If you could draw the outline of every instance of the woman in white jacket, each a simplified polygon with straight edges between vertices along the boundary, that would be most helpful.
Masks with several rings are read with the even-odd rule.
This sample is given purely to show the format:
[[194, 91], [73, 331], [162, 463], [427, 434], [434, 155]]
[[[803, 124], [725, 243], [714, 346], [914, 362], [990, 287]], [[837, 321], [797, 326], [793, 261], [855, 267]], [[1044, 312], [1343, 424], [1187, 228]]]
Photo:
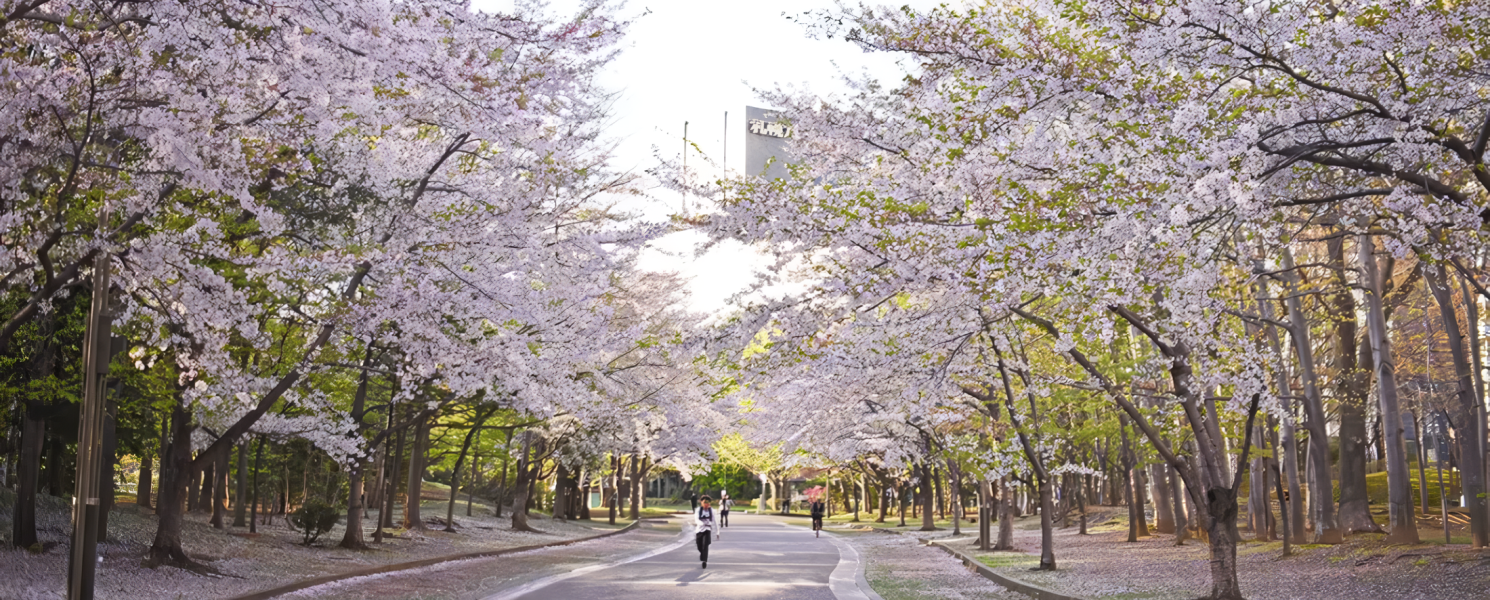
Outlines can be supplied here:
[[701, 568], [707, 568], [708, 552], [712, 535], [715, 530], [715, 510], [710, 506], [711, 500], [706, 494], [699, 499], [700, 505], [695, 514], [697, 525], [695, 540], [700, 554]]

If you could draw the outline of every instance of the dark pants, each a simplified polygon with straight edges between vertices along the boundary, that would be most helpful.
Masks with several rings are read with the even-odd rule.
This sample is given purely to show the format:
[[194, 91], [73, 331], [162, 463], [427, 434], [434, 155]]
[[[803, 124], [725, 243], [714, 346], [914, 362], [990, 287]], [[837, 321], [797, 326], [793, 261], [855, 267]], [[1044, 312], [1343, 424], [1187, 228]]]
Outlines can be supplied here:
[[721, 527], [728, 527], [728, 522], [729, 510], [722, 510], [720, 514], [721, 514]]
[[711, 531], [701, 531], [696, 534], [696, 545], [700, 554], [700, 560], [706, 562], [708, 558], [709, 547], [711, 542]]

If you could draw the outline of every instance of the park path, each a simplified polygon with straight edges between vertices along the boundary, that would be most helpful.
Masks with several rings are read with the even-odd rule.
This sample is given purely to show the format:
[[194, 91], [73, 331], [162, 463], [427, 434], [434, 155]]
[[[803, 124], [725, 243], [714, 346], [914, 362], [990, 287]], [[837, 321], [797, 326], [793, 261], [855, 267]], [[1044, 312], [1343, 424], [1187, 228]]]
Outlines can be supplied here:
[[359, 577], [314, 587], [289, 594], [284, 598], [312, 598], [322, 600], [480, 600], [500, 591], [512, 589], [533, 581], [587, 567], [625, 559], [674, 542], [690, 527], [681, 517], [664, 521], [644, 520], [637, 530], [586, 542], [490, 557], [452, 561], [431, 566], [370, 576]]
[[707, 598], [722, 600], [851, 600], [878, 599], [863, 581], [857, 553], [849, 544], [828, 534], [816, 539], [808, 528], [787, 523], [776, 517], [732, 514], [730, 527], [722, 529], [723, 536], [711, 545], [708, 569], [702, 568], [691, 535], [684, 532], [670, 544], [641, 555], [541, 580], [489, 597], [485, 600], [534, 600], [551, 598], [569, 600], [608, 600], [614, 598], [641, 598], [663, 600]]

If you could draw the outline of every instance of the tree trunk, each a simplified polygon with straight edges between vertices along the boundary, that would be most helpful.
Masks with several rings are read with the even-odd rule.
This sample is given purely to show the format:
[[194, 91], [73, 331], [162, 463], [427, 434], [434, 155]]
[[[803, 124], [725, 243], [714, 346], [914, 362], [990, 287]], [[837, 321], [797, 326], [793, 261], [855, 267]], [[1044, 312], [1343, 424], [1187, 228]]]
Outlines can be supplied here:
[[250, 506], [249, 523], [250, 533], [257, 533], [257, 526], [259, 506], [259, 492], [260, 490], [258, 476], [262, 468], [263, 453], [265, 442], [264, 438], [260, 436], [257, 445], [253, 467], [251, 486], [252, 488], [249, 501]]
[[234, 527], [246, 527], [246, 516], [247, 485], [249, 442], [245, 439], [238, 445], [238, 465], [236, 483], [236, 497], [233, 506], [234, 519], [232, 525]]
[[190, 567], [194, 565], [182, 548], [181, 531], [184, 498], [189, 488], [195, 487], [188, 477], [191, 469], [191, 436], [192, 430], [191, 415], [180, 402], [178, 389], [178, 399], [171, 416], [172, 440], [162, 461], [161, 483], [157, 507], [158, 523], [156, 535], [146, 557], [146, 565], [152, 567], [167, 565]]
[[590, 501], [590, 496], [595, 487], [595, 474], [591, 471], [587, 471], [581, 473], [581, 478], [586, 484], [580, 488], [580, 492], [576, 504], [578, 513], [577, 518], [584, 520], [592, 520], [592, 515]]
[[640, 511], [642, 498], [643, 480], [650, 469], [650, 459], [635, 457], [631, 460], [631, 471], [630, 494], [631, 498], [630, 511], [630, 519], [635, 520], [640, 519]]
[[[1429, 287], [1438, 305], [1456, 374], [1455, 400], [1451, 413], [1453, 422], [1460, 432], [1457, 438], [1462, 477], [1461, 481], [1462, 493], [1469, 503], [1471, 543], [1473, 548], [1483, 548], [1490, 544], [1490, 509], [1487, 505], [1483, 449], [1479, 438], [1484, 427], [1483, 414], [1474, 384], [1473, 365], [1467, 354], [1443, 264], [1423, 265]], [[1389, 433], [1396, 432], [1400, 438], [1400, 417], [1394, 421], [1398, 426], [1388, 428]], [[1407, 514], [1411, 516], [1411, 500], [1407, 498]], [[1392, 496], [1392, 508], [1396, 508], [1397, 497]]]
[[353, 462], [348, 471], [348, 483], [349, 493], [347, 502], [346, 525], [343, 538], [339, 544], [340, 547], [357, 550], [366, 549], [363, 530], [364, 474], [369, 465], [367, 460], [359, 459]]
[[1357, 307], [1349, 281], [1345, 273], [1343, 237], [1336, 237], [1327, 242], [1331, 267], [1336, 285], [1329, 304], [1338, 398], [1340, 471], [1338, 522], [1346, 533], [1381, 532], [1370, 513], [1365, 475], [1366, 425], [1365, 412], [1368, 400], [1369, 376], [1361, 366], [1369, 363], [1369, 348], [1358, 347]]
[[1190, 522], [1185, 504], [1185, 492], [1182, 488], [1183, 483], [1176, 473], [1173, 465], [1164, 465], [1166, 476], [1169, 481], [1171, 500], [1173, 504], [1173, 509], [1175, 533], [1175, 545], [1181, 545], [1189, 536], [1189, 528]]
[[516, 463], [512, 510], [512, 529], [521, 531], [539, 532], [529, 525], [527, 511], [531, 486], [538, 473], [538, 469], [529, 467], [529, 453], [532, 446], [531, 432], [524, 432], [522, 451]]
[[962, 506], [960, 490], [961, 490], [960, 471], [953, 467], [949, 467], [950, 480], [949, 501], [952, 507], [953, 511], [952, 517], [953, 521], [953, 536], [961, 536], [960, 524], [962, 515], [961, 510]]
[[1044, 571], [1057, 569], [1054, 555], [1053, 528], [1054, 513], [1052, 485], [1048, 478], [1038, 480], [1038, 490], [1040, 506], [1041, 534], [1041, 551], [1040, 562], [1036, 570]]
[[[1281, 512], [1287, 512], [1285, 537], [1301, 544], [1306, 537], [1304, 519], [1303, 498], [1301, 493], [1298, 469], [1297, 443], [1294, 422], [1295, 412], [1290, 398], [1291, 392], [1287, 367], [1276, 326], [1269, 324], [1264, 331], [1271, 350], [1277, 362], [1275, 386], [1279, 397], [1283, 414], [1287, 416], [1281, 423], [1281, 435], [1277, 449], [1283, 450], [1281, 460], [1276, 455], [1273, 460], [1281, 462], [1282, 480], [1286, 480], [1287, 495], [1279, 499]], [[1267, 299], [1267, 287], [1260, 287], [1259, 302], [1260, 314], [1266, 319], [1274, 319], [1273, 303]]]
[[1140, 525], [1143, 519], [1141, 508], [1135, 500], [1136, 483], [1133, 479], [1132, 475], [1134, 471], [1133, 456], [1128, 435], [1128, 420], [1126, 416], [1119, 414], [1120, 437], [1122, 446], [1120, 452], [1121, 471], [1123, 483], [1123, 498], [1128, 510], [1129, 524], [1127, 542], [1134, 543], [1138, 541]]
[[[1088, 535], [1085, 498], [1085, 496], [1079, 488], [1075, 494], [1077, 506], [1079, 523], [1079, 535]], [[1080, 487], [1082, 483], [1082, 478], [1079, 474], [1077, 477], [1077, 486]]]
[[421, 516], [422, 479], [428, 444], [429, 424], [427, 419], [423, 419], [414, 425], [414, 435], [409, 461], [407, 484], [407, 496], [403, 526], [406, 530], [427, 530]]
[[224, 520], [226, 512], [228, 471], [229, 467], [229, 455], [226, 451], [219, 454], [212, 475], [213, 483], [211, 499], [212, 504], [211, 509], [211, 525], [216, 529], [225, 529]]
[[862, 476], [858, 476], [853, 480], [855, 498], [853, 500], [853, 514], [851, 522], [860, 522], [860, 512], [863, 502], [867, 495], [867, 483]]
[[905, 496], [907, 492], [904, 484], [898, 482], [894, 490], [895, 496], [894, 500], [898, 509], [899, 522], [898, 527], [906, 527], [906, 500]]
[[473, 511], [474, 493], [480, 484], [481, 476], [480, 433], [478, 432], [476, 439], [476, 448], [472, 460], [470, 482], [468, 485], [468, 490], [466, 508], [466, 517], [473, 517]]
[[1361, 236], [1359, 240], [1360, 259], [1364, 268], [1362, 281], [1368, 306], [1367, 315], [1368, 329], [1380, 404], [1386, 434], [1384, 438], [1388, 471], [1390, 533], [1387, 538], [1388, 543], [1418, 543], [1411, 493], [1411, 478], [1405, 454], [1394, 362], [1382, 299], [1382, 279], [1374, 254], [1374, 243], [1369, 236]]
[[1136, 506], [1137, 528], [1139, 537], [1150, 537], [1150, 533], [1145, 510], [1148, 501], [1146, 494], [1148, 487], [1147, 474], [1143, 466], [1136, 466], [1132, 469], [1134, 488], [1134, 495]]
[[988, 551], [992, 549], [992, 530], [991, 525], [993, 510], [991, 504], [991, 492], [989, 488], [989, 482], [985, 479], [980, 478], [978, 482], [978, 538], [976, 544], [978, 549], [982, 551]]
[[921, 500], [921, 509], [922, 524], [921, 531], [935, 531], [935, 498], [932, 477], [932, 469], [928, 463], [923, 462], [921, 469], [921, 480], [920, 484]]
[[1060, 478], [1060, 485], [1056, 489], [1057, 495], [1060, 499], [1057, 505], [1057, 511], [1061, 518], [1061, 528], [1064, 529], [1071, 527], [1071, 515], [1073, 511], [1072, 504], [1072, 497], [1070, 491], [1072, 486], [1070, 474], [1063, 474]]
[[504, 505], [510, 497], [508, 477], [509, 464], [511, 460], [510, 449], [511, 451], [511, 443], [514, 433], [514, 429], [509, 428], [504, 431], [505, 437], [501, 471], [497, 495], [495, 502], [495, 517], [502, 518], [502, 510]]
[[100, 505], [98, 513], [97, 539], [100, 543], [108, 538], [109, 517], [114, 506], [116, 497], [115, 474], [118, 462], [117, 443], [117, 430], [118, 408], [114, 400], [110, 399], [106, 401], [106, 409], [102, 434], [101, 465], [97, 490], [100, 490]]
[[1124, 503], [1127, 509], [1129, 520], [1128, 535], [1126, 541], [1130, 543], [1136, 543], [1139, 538], [1138, 524], [1141, 519], [1141, 510], [1134, 501], [1133, 492], [1134, 486], [1131, 475], [1132, 470], [1124, 468], [1122, 472], [1123, 486], [1122, 491]]
[[609, 489], [602, 492], [608, 511], [608, 524], [615, 525], [618, 508], [618, 501], [621, 467], [620, 458], [612, 453], [611, 460], [611, 472]]
[[200, 480], [200, 490], [198, 494], [198, 501], [196, 507], [197, 512], [212, 514], [214, 510], [216, 485], [217, 461], [213, 460], [206, 463], [205, 467], [199, 470]]
[[875, 520], [876, 523], [884, 523], [890, 507], [889, 496], [893, 487], [893, 482], [887, 482], [882, 480], [880, 483], [880, 490], [877, 516]]
[[555, 520], [563, 521], [567, 515], [567, 509], [569, 489], [569, 484], [568, 480], [570, 476], [568, 469], [564, 464], [560, 463], [557, 467], [555, 477], [555, 499], [551, 511], [551, 517]]
[[[1274, 537], [1273, 519], [1268, 498], [1269, 484], [1269, 474], [1267, 460], [1259, 454], [1258, 458], [1253, 458], [1249, 474], [1249, 516], [1255, 539], [1262, 541], [1272, 541]], [[1263, 424], [1254, 427], [1253, 436], [1261, 447], [1262, 440], [1266, 439]]]
[[1151, 483], [1155, 509], [1155, 530], [1159, 533], [1171, 534], [1175, 533], [1175, 520], [1169, 482], [1163, 465], [1155, 463], [1149, 466]]
[[1014, 550], [1013, 541], [1013, 507], [1014, 499], [1005, 477], [999, 480], [1000, 485], [998, 494], [999, 530], [997, 541], [994, 546], [993, 550]]
[[404, 461], [405, 433], [408, 428], [399, 428], [393, 448], [393, 461], [390, 466], [391, 471], [384, 488], [384, 505], [380, 520], [379, 529], [394, 527], [393, 515], [395, 511], [400, 483], [406, 469]]
[[1243, 600], [1237, 575], [1236, 546], [1240, 539], [1236, 526], [1237, 508], [1234, 490], [1216, 487], [1207, 492], [1209, 502], [1207, 530], [1211, 559], [1212, 590], [1208, 598], [1212, 600]]
[[186, 467], [185, 476], [187, 481], [186, 498], [186, 512], [199, 512], [200, 508], [200, 494], [202, 473], [194, 461]]
[[942, 481], [943, 477], [940, 469], [932, 468], [932, 474], [933, 496], [934, 497], [938, 515], [941, 520], [946, 520], [946, 503], [944, 499]]
[[[21, 402], [25, 406], [19, 452], [17, 496], [12, 517], [12, 542], [15, 547], [30, 548], [38, 543], [36, 524], [36, 497], [39, 491], [43, 454], [47, 447], [46, 424], [46, 401], [40, 398], [27, 398]], [[29, 370], [32, 377], [39, 381], [52, 376], [55, 370], [56, 345], [52, 333], [55, 313], [49, 311], [38, 319], [39, 341]]]
[[62, 463], [63, 445], [59, 437], [52, 435], [47, 445], [48, 451], [46, 473], [47, 494], [59, 498], [63, 496], [63, 476], [64, 468]]
[[528, 523], [527, 505], [529, 493], [530, 480], [529, 469], [520, 462], [515, 480], [512, 510], [512, 529], [522, 531], [535, 531]]
[[[1480, 336], [1479, 298], [1471, 293], [1466, 278], [1460, 278], [1461, 296], [1465, 305], [1467, 330], [1469, 339], [1469, 352], [1477, 401], [1476, 405], [1477, 409], [1476, 423], [1480, 428], [1477, 438], [1481, 447], [1481, 453], [1484, 475], [1481, 483], [1490, 489], [1490, 418], [1484, 403], [1485, 393], [1484, 368], [1482, 362], [1482, 347]], [[1483, 529], [1490, 540], [1490, 498], [1487, 498], [1487, 521]]]
[[450, 532], [455, 531], [453, 518], [455, 505], [460, 482], [461, 471], [473, 440], [485, 420], [485, 415], [480, 415], [468, 431], [465, 437], [456, 463], [452, 471], [452, 477], [446, 519], [445, 531]]
[[[617, 475], [617, 486], [615, 492], [617, 496], [618, 515], [623, 518], [625, 517], [627, 508], [631, 495], [631, 476], [628, 472], [632, 470], [632, 462], [638, 459], [633, 455], [628, 457], [626, 456], [621, 457], [619, 461], [620, 470]], [[693, 485], [690, 482], [689, 487]], [[696, 502], [694, 507], [696, 510]]]
[[12, 519], [13, 530], [11, 539], [16, 547], [28, 548], [38, 543], [36, 527], [36, 496], [38, 492], [40, 467], [45, 437], [45, 419], [42, 413], [42, 402], [38, 400], [25, 400], [26, 411], [23, 418], [19, 464], [17, 468], [19, 484]]
[[382, 482], [385, 477], [387, 446], [386, 442], [375, 446], [372, 450], [374, 456], [370, 465], [359, 472], [363, 487], [364, 495], [361, 503], [363, 508], [362, 513], [364, 519], [372, 518], [371, 510], [376, 509], [381, 512], [382, 500]]
[[[172, 414], [166, 414], [162, 416], [161, 421], [158, 451], [156, 455], [160, 462], [159, 466], [161, 473], [157, 486], [163, 486], [165, 482], [164, 470], [167, 460], [167, 452], [172, 436], [171, 424], [172, 420]], [[157, 497], [155, 505], [158, 513], [159, 502]]]
[[1284, 270], [1282, 276], [1285, 283], [1285, 305], [1288, 314], [1289, 330], [1299, 367], [1299, 376], [1304, 388], [1305, 427], [1310, 433], [1309, 438], [1311, 467], [1317, 475], [1310, 488], [1310, 510], [1315, 526], [1314, 543], [1337, 544], [1344, 540], [1334, 507], [1326, 417], [1318, 387], [1312, 348], [1308, 333], [1309, 325], [1301, 306], [1299, 279], [1291, 251], [1285, 247], [1281, 250]]
[[153, 484], [152, 477], [154, 468], [152, 455], [146, 453], [141, 458], [141, 466], [136, 489], [137, 503], [140, 507], [151, 510], [152, 506], [151, 489]]

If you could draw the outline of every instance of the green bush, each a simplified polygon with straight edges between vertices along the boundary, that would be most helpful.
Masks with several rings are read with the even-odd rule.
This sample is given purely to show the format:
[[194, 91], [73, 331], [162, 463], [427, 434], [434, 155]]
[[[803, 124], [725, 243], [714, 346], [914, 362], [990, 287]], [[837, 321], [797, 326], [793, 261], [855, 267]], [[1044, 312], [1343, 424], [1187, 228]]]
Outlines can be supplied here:
[[311, 501], [303, 505], [292, 514], [289, 519], [292, 526], [301, 531], [304, 537], [304, 545], [310, 545], [321, 535], [329, 531], [337, 524], [342, 512], [342, 508], [317, 501]]

